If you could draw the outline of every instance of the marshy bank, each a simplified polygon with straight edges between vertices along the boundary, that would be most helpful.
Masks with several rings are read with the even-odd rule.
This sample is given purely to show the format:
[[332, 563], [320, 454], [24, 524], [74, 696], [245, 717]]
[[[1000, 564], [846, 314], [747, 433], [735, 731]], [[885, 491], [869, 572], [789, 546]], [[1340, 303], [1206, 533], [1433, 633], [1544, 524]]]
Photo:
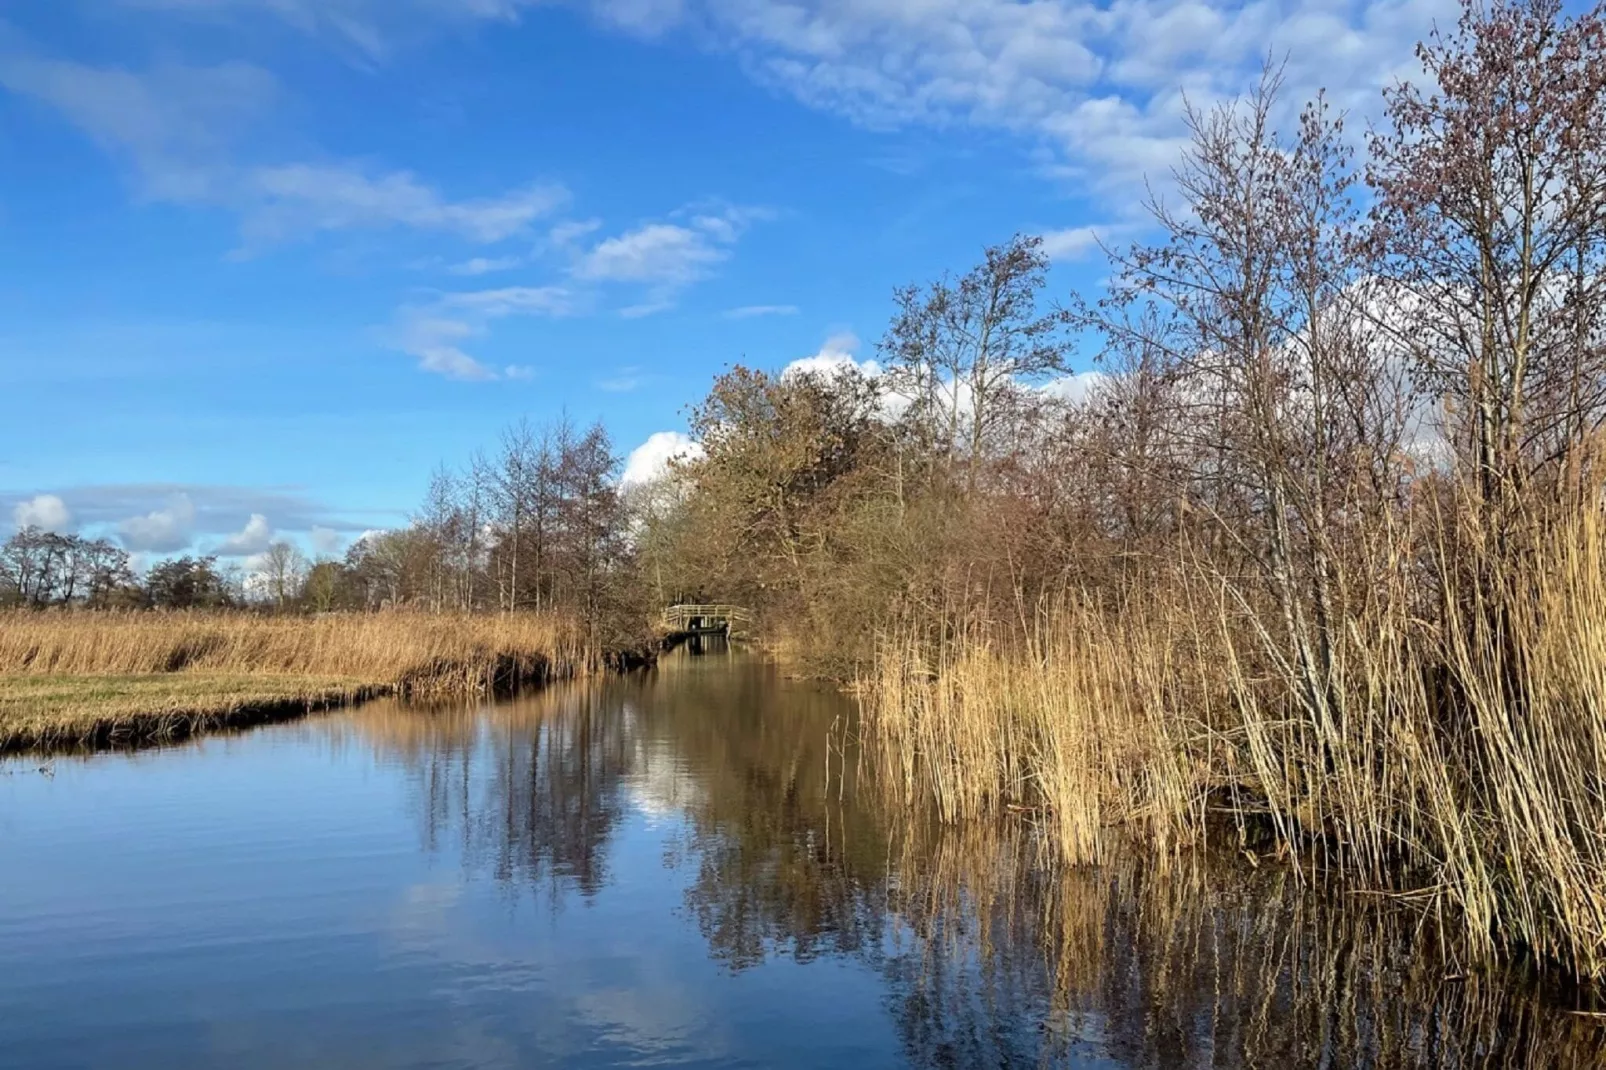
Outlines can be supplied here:
[[641, 651], [602, 651], [588, 644], [586, 630], [571, 618], [553, 614], [437, 614], [402, 612], [275, 616], [230, 612], [157, 612], [19, 611], [0, 614], [0, 751], [169, 741], [202, 731], [280, 720], [381, 695], [426, 699], [500, 694], [634, 663]]

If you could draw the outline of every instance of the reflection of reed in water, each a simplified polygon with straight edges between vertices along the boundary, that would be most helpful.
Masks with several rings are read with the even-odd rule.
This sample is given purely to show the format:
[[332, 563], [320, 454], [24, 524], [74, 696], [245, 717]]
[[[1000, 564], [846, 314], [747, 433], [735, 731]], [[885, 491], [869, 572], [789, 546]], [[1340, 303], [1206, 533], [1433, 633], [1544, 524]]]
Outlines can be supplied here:
[[[1063, 1062], [1091, 1048], [1133, 1067], [1525, 1068], [1606, 1066], [1606, 1022], [1560, 1009], [1531, 974], [1465, 976], [1419, 948], [1434, 935], [1400, 914], [1322, 901], [1281, 872], [1243, 875], [1195, 861], [1156, 867], [1125, 860], [1049, 875], [1027, 833], [992, 829], [960, 834], [948, 830], [905, 845], [895, 909], [917, 938], [918, 970], [906, 961], [894, 982], [901, 1026], [917, 1065], [1019, 1065]], [[1021, 1018], [1042, 1026], [1029, 1043]]]

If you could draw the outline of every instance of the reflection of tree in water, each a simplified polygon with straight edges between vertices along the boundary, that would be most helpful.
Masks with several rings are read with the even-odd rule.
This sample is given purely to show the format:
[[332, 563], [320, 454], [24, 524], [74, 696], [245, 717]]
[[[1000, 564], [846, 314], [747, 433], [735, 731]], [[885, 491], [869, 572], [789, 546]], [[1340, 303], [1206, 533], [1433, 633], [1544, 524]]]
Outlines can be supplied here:
[[426, 849], [434, 851], [451, 839], [460, 851], [466, 867], [515, 886], [548, 887], [555, 897], [570, 886], [589, 898], [607, 885], [606, 847], [626, 809], [622, 784], [632, 760], [627, 720], [594, 689], [557, 687], [532, 699], [499, 707], [494, 714], [484, 710], [387, 710], [358, 720], [366, 734], [390, 755], [401, 757], [415, 785]]
[[[879, 946], [885, 913], [880, 890], [887, 847], [879, 825], [853, 806], [853, 768], [843, 784], [837, 756], [846, 705], [839, 695], [814, 687], [788, 685], [761, 668], [713, 671], [690, 662], [677, 674], [671, 666], [643, 699], [643, 730], [665, 739], [683, 767], [697, 771], [699, 790], [685, 813], [689, 849], [696, 860], [696, 874], [685, 898], [714, 956], [736, 969], [752, 966], [779, 952], [804, 962], [823, 954], [872, 954]], [[826, 755], [833, 724], [831, 785], [826, 787]]]
[[1602, 1022], [1560, 1012], [1522, 978], [1465, 978], [1430, 952], [1432, 933], [1404, 914], [1322, 902], [1276, 869], [1246, 876], [1241, 866], [1128, 861], [1058, 875], [1039, 863], [1029, 831], [1019, 824], [951, 830], [908, 821], [892, 831], [870, 798], [857, 799], [856, 760], [838, 756], [846, 706], [835, 694], [782, 684], [763, 669], [685, 659], [656, 672], [591, 689], [561, 689], [495, 710], [377, 716], [362, 732], [405, 763], [418, 786], [425, 838], [434, 845], [455, 837], [469, 865], [516, 886], [546, 883], [555, 899], [572, 888], [590, 897], [607, 883], [607, 844], [627, 807], [628, 792], [663, 789], [686, 823], [684, 858], [694, 867], [685, 900], [714, 957], [739, 971], [771, 957], [851, 956], [885, 978], [885, 1002], [912, 1066], [935, 1067], [1072, 1065], [1090, 1054], [1126, 1067], [1534, 1068], [1606, 1066]]

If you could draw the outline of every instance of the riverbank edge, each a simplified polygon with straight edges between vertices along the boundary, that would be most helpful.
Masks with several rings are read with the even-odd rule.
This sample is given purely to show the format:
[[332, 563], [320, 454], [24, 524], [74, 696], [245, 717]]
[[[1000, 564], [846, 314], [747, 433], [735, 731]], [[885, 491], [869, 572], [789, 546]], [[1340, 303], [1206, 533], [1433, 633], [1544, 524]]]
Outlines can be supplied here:
[[[189, 703], [141, 711], [107, 713], [13, 725], [0, 713], [0, 757], [117, 751], [171, 745], [199, 736], [291, 722], [318, 714], [351, 708], [384, 697], [416, 697], [407, 682], [365, 683], [355, 681], [348, 685], [311, 687], [300, 693], [261, 695], [221, 695], [210, 701], [204, 695]], [[597, 672], [620, 675], [653, 665], [659, 656], [678, 644], [659, 640], [636, 648], [606, 651], [587, 664], [544, 664], [541, 671], [521, 679], [507, 679], [491, 687], [461, 691], [459, 696], [504, 697]], [[92, 677], [99, 683], [114, 685], [142, 678], [123, 673]], [[236, 682], [261, 683], [282, 678], [265, 675], [258, 677], [247, 675], [234, 678]], [[0, 691], [8, 677], [0, 674]], [[182, 677], [183, 673], [161, 674]]]
[[79, 720], [13, 727], [0, 722], [0, 756], [127, 750], [178, 743], [197, 736], [290, 722], [331, 710], [348, 708], [373, 699], [397, 695], [396, 685], [357, 685], [347, 688], [323, 689], [297, 695], [250, 697], [224, 703], [207, 704], [204, 700], [192, 706], [140, 712], [93, 715]]

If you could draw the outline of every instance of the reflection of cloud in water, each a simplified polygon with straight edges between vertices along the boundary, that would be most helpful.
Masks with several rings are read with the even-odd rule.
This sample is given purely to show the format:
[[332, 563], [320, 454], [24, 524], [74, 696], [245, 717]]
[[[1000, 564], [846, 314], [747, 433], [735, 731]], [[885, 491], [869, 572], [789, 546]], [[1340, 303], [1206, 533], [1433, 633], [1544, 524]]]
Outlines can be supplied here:
[[636, 766], [625, 782], [633, 808], [656, 824], [677, 817], [687, 811], [707, 806], [706, 792], [697, 775], [668, 739], [645, 739], [636, 749]]
[[588, 924], [580, 932], [551, 918], [532, 923], [527, 914], [488, 894], [486, 885], [423, 882], [406, 888], [392, 911], [391, 948], [403, 960], [435, 980], [434, 999], [451, 1010], [451, 1028], [431, 1036], [415, 1054], [424, 1062], [443, 1060], [476, 1066], [522, 1066], [530, 1060], [598, 1060], [608, 1064], [667, 1065], [723, 1058], [729, 1049], [718, 1009], [699, 986], [687, 985], [684, 947], [658, 944], [640, 934], [611, 941]]

